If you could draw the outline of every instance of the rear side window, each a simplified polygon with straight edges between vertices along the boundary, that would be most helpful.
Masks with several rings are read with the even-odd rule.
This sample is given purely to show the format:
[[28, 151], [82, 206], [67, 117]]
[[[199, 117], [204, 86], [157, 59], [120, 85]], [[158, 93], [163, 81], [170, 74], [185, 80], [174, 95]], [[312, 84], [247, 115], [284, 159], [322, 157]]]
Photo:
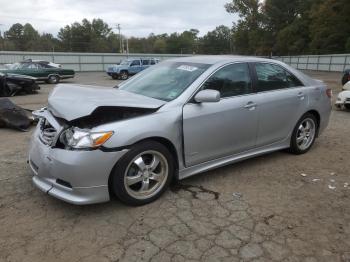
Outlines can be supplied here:
[[150, 64], [150, 60], [142, 60], [142, 65], [149, 65]]
[[226, 66], [215, 73], [204, 83], [203, 89], [211, 89], [219, 91], [223, 98], [253, 93], [250, 74], [248, 64], [246, 63], [236, 63], [238, 64], [233, 64]]
[[300, 80], [299, 80], [293, 75], [280, 66], [274, 64], [264, 63], [256, 63], [255, 67], [257, 76], [257, 88], [259, 92], [274, 90], [303, 86]]

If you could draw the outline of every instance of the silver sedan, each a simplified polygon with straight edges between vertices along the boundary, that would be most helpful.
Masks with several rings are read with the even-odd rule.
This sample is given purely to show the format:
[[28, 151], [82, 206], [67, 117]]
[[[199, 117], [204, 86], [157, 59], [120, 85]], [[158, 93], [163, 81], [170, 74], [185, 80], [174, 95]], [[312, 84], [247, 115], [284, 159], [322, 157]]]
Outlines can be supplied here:
[[295, 154], [305, 154], [328, 124], [331, 108], [331, 91], [323, 82], [313, 79], [279, 61], [249, 57], [219, 56], [196, 56], [165, 61], [140, 73], [114, 89], [106, 90], [70, 85], [58, 85], [49, 96], [48, 106], [34, 113], [40, 120], [31, 141], [29, 156], [29, 164], [32, 171], [34, 184], [49, 195], [74, 204], [89, 204], [109, 201], [111, 195], [115, 195], [123, 202], [132, 205], [142, 205], [155, 200], [164, 192], [173, 179], [182, 179], [218, 167], [277, 150], [286, 149]]

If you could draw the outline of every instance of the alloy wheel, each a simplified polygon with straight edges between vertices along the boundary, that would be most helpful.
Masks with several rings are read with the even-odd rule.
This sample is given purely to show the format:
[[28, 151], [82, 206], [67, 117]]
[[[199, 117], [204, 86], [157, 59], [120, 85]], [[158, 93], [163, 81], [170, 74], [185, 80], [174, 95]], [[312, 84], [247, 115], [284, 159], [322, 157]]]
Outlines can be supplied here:
[[125, 188], [129, 195], [137, 199], [146, 199], [150, 198], [158, 193], [164, 186], [167, 180], [169, 172], [169, 168], [167, 160], [160, 152], [154, 151], [146, 151], [137, 155], [129, 164], [126, 169], [124, 176], [124, 182]]
[[300, 124], [297, 131], [296, 141], [297, 145], [300, 150], [305, 150], [309, 148], [312, 144], [315, 138], [316, 132], [316, 125], [313, 119], [309, 118], [305, 118]]

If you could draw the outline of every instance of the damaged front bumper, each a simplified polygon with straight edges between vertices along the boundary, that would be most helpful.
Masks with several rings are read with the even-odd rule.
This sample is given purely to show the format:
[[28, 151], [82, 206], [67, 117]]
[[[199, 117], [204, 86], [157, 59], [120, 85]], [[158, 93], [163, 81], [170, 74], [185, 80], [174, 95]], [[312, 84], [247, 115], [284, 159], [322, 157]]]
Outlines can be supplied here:
[[[109, 177], [115, 164], [128, 150], [112, 152], [104, 152], [100, 150], [94, 150], [86, 151], [61, 149], [51, 145], [48, 145], [41, 139], [43, 130], [40, 128], [40, 121], [31, 140], [29, 155], [29, 165], [33, 175], [33, 184], [46, 193], [57, 198], [70, 203], [81, 205], [99, 203], [109, 201], [110, 198], [108, 184]], [[56, 126], [58, 124], [54, 122], [57, 130], [63, 129]], [[50, 113], [45, 110], [46, 115]], [[50, 119], [50, 114], [47, 118]]]

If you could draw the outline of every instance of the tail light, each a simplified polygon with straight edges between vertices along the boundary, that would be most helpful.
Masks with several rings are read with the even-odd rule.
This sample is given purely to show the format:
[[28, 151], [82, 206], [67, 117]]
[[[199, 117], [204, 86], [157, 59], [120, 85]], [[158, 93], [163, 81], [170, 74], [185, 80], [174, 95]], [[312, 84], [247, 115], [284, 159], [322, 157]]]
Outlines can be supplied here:
[[347, 80], [348, 79], [349, 82], [350, 80], [350, 75], [349, 73]]
[[326, 91], [326, 95], [331, 99], [333, 95], [332, 90], [333, 89], [327, 88]]

